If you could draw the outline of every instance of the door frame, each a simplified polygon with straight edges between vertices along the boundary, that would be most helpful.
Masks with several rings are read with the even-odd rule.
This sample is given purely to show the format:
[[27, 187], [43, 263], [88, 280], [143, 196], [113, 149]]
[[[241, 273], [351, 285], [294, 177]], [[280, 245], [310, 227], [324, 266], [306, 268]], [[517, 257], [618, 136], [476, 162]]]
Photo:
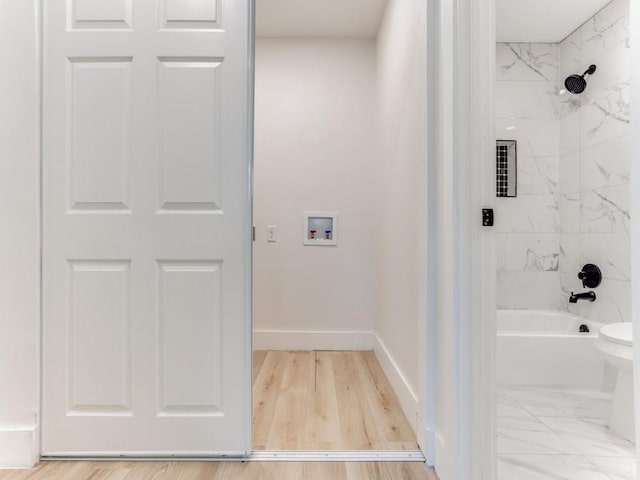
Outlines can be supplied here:
[[[460, 457], [471, 464], [469, 479], [495, 480], [497, 472], [496, 429], [495, 331], [495, 267], [494, 252], [485, 249], [489, 246], [484, 244], [486, 257], [475, 267], [464, 268], [459, 274], [488, 279], [489, 274], [494, 277], [481, 297], [475, 297], [469, 302], [483, 314], [470, 350], [462, 349], [463, 357], [467, 351], [475, 367], [474, 375], [480, 394], [475, 406], [463, 410], [476, 413], [476, 421], [471, 428], [473, 449], [471, 455]], [[492, 130], [480, 136], [472, 136], [473, 151], [482, 151], [489, 139], [491, 148], [495, 143], [494, 123], [495, 119], [495, 48], [490, 49], [490, 58], [482, 49], [482, 45], [495, 44], [496, 25], [495, 8], [496, 0], [437, 0], [441, 2], [453, 2], [459, 7], [470, 1], [471, 5], [458, 10], [456, 30], [467, 30], [470, 43], [466, 43], [467, 48], [457, 48], [458, 62], [470, 63], [471, 69], [463, 79], [454, 78], [452, 82], [471, 95], [469, 99], [471, 110], [481, 115], [469, 115], [467, 121], [461, 120], [477, 132], [483, 127], [472, 124], [476, 121], [482, 122]], [[630, 109], [631, 129], [629, 202], [632, 220], [640, 208], [640, 163], [632, 159], [640, 159], [640, 102], [632, 101]], [[632, 267], [631, 290], [632, 312], [640, 312], [640, 222], [632, 221], [630, 230], [631, 242], [631, 263]], [[635, 418], [636, 440], [636, 462], [640, 479], [640, 370], [636, 361], [634, 372]], [[637, 49], [640, 44], [640, 2], [629, 1], [629, 22], [631, 49]], [[631, 98], [640, 98], [640, 62], [632, 62], [631, 75]], [[640, 315], [632, 315], [634, 352], [634, 359], [640, 359]], [[478, 171], [475, 182], [487, 182], [488, 173]], [[475, 208], [491, 204], [487, 195], [482, 203], [477, 196]], [[441, 476], [442, 480], [450, 478], [463, 480], [464, 476]], [[457, 107], [455, 111], [462, 112], [463, 108]], [[457, 135], [465, 130], [456, 130]], [[461, 173], [466, 177], [469, 171]], [[482, 444], [483, 437], [488, 443]], [[492, 437], [487, 438], [488, 431]], [[489, 180], [493, 181], [494, 175]]]
[[422, 386], [419, 393], [431, 392], [421, 399], [422, 411], [426, 412], [427, 460], [434, 464], [441, 480], [494, 480], [496, 476], [495, 356], [496, 328], [496, 287], [494, 237], [491, 227], [482, 227], [481, 208], [493, 208], [495, 200], [495, 134], [494, 121], [495, 55], [495, 0], [435, 0], [428, 2], [428, 31], [429, 177], [429, 241], [430, 286], [426, 339], [421, 345], [431, 347], [428, 356], [428, 370], [420, 371]]
[[249, 414], [248, 421], [244, 421], [247, 429], [246, 436], [248, 444], [245, 448], [248, 457], [253, 453], [253, 324], [253, 277], [254, 225], [254, 195], [255, 155], [254, 151], [255, 137], [255, 64], [256, 24], [256, 0], [246, 0], [248, 4], [248, 37], [247, 41], [248, 49], [247, 55], [248, 69], [247, 114], [247, 137], [248, 141], [246, 153], [248, 157], [248, 183], [249, 201], [248, 230], [248, 260], [247, 264], [248, 272], [247, 277], [248, 283], [246, 287], [248, 295], [248, 305], [246, 310], [248, 314], [248, 337], [247, 341], [248, 349], [245, 360], [247, 367], [248, 398], [249, 405], [245, 407]]
[[[640, 356], [640, 316], [636, 314], [640, 311], [640, 221], [633, 220], [640, 211], [640, 163], [636, 160], [640, 159], [640, 116], [640, 101], [633, 101], [633, 99], [640, 99], [640, 62], [632, 60], [631, 77], [631, 100], [630, 116], [631, 136], [629, 198], [630, 203], [631, 221], [630, 235], [631, 239], [631, 288], [633, 337], [634, 373], [634, 394], [636, 445], [636, 459], [638, 478], [640, 478], [640, 370], [638, 360]], [[640, 4], [636, 1], [629, 1], [629, 16], [630, 42], [632, 51], [639, 50], [640, 42]]]

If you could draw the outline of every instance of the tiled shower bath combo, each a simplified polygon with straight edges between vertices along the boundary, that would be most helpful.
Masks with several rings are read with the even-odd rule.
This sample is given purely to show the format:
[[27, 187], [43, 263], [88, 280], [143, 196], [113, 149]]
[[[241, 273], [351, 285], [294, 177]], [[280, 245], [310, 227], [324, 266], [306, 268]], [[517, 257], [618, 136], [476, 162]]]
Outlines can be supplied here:
[[[552, 311], [572, 329], [565, 332], [556, 321], [550, 329], [509, 314], [499, 322], [498, 355], [499, 386], [498, 427], [499, 480], [532, 480], [553, 478], [575, 480], [618, 480], [635, 478], [635, 445], [615, 435], [607, 426], [616, 374], [594, 345], [601, 325], [631, 321], [629, 178], [630, 88], [631, 62], [628, 24], [629, 0], [614, 0], [560, 43], [497, 43], [496, 139], [517, 141], [517, 198], [507, 198], [499, 192], [496, 201], [496, 241], [498, 310]], [[602, 270], [602, 283], [594, 290], [598, 300], [569, 302], [571, 294], [586, 291], [577, 275], [585, 264], [595, 264]], [[514, 354], [532, 358], [546, 357], [543, 363], [558, 366], [548, 377], [536, 375], [536, 364], [519, 376], [514, 368], [501, 368], [516, 361]], [[563, 84], [569, 75], [582, 75], [593, 64], [598, 69], [586, 78], [587, 86], [583, 93], [573, 95]], [[576, 330], [581, 323], [591, 330], [587, 333]]]

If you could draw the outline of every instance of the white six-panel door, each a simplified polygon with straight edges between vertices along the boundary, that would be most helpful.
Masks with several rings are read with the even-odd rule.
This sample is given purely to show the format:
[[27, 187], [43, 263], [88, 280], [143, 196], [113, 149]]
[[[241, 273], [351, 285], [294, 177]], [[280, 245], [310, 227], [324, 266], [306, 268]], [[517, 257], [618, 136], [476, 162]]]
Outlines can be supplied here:
[[250, 167], [249, 104], [250, 0], [48, 0], [44, 2], [43, 115], [43, 455], [188, 455], [243, 454], [250, 450]]

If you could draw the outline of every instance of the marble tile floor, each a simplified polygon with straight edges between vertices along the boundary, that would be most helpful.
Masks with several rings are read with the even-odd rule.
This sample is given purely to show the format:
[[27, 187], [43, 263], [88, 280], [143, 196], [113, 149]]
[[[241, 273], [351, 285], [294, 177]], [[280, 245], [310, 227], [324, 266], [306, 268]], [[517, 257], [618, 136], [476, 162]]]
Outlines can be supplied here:
[[499, 389], [497, 406], [498, 446], [498, 480], [636, 480], [635, 445], [616, 436], [607, 428], [607, 418], [611, 402], [611, 395], [602, 392], [558, 390], [531, 388]]

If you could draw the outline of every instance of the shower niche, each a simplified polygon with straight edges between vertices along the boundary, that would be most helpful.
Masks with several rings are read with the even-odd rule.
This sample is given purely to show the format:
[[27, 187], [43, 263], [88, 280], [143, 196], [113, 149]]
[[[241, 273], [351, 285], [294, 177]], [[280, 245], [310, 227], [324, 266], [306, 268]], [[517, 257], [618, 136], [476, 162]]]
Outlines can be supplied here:
[[338, 237], [338, 216], [337, 212], [312, 212], [308, 211], [304, 213], [304, 221], [303, 244], [311, 246], [336, 246]]
[[514, 140], [496, 140], [496, 197], [517, 197], [517, 142]]

